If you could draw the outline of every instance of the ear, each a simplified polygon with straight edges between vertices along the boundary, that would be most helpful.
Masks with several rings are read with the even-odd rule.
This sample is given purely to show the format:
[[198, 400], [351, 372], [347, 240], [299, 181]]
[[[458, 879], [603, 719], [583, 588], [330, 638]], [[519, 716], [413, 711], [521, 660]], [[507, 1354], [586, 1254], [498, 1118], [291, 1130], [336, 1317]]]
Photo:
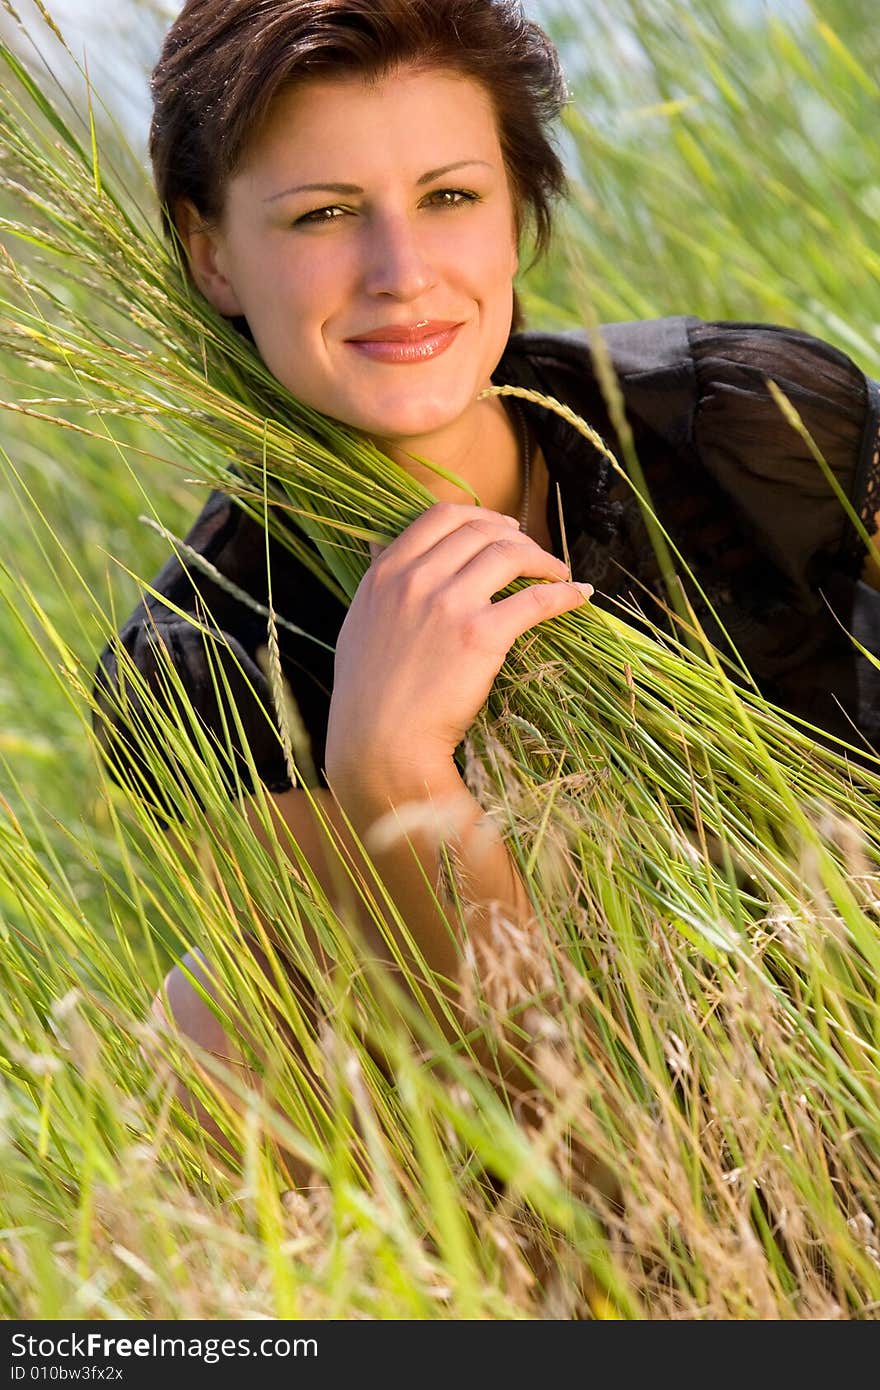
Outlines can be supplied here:
[[186, 253], [192, 277], [199, 290], [220, 314], [226, 317], [242, 316], [244, 312], [231, 282], [224, 273], [224, 261], [221, 235], [215, 227], [205, 221], [189, 199], [181, 199], [175, 210], [175, 224]]

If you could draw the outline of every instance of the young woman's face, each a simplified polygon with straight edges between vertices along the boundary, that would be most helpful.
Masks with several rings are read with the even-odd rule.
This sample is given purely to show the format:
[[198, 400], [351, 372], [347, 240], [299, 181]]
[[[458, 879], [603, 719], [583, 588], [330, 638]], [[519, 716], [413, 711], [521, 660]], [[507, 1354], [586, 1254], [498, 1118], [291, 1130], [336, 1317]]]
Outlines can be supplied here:
[[503, 351], [511, 326], [513, 277], [518, 265], [514, 209], [489, 96], [477, 82], [447, 71], [406, 69], [371, 86], [358, 77], [313, 81], [280, 94], [241, 171], [229, 182], [222, 222], [203, 261], [202, 287], [222, 314], [244, 314], [263, 360], [275, 376], [302, 402], [378, 438], [402, 440], [431, 434], [462, 416], [488, 381]]

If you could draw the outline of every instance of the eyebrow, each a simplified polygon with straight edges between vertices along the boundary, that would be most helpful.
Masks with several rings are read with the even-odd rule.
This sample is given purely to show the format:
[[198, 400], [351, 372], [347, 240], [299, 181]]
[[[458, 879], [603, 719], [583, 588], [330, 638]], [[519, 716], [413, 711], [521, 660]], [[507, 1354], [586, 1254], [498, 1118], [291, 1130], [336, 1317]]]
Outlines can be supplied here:
[[[267, 203], [301, 192], [330, 192], [349, 195], [359, 195], [365, 191], [357, 185], [345, 183], [310, 183], [287, 188], [262, 200]], [[426, 172], [417, 180], [417, 186], [425, 185], [448, 173], [468, 165], [479, 164], [489, 168], [495, 167], [487, 161], [476, 159], [469, 159], [455, 162]]]

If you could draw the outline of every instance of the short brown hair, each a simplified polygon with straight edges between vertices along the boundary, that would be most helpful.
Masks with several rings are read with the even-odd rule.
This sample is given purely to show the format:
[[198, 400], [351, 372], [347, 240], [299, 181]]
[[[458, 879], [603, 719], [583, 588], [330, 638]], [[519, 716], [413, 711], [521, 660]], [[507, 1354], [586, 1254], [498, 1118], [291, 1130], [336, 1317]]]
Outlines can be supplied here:
[[519, 0], [188, 0], [168, 32], [150, 84], [154, 103], [149, 148], [165, 231], [172, 235], [178, 202], [187, 197], [208, 222], [221, 220], [225, 185], [239, 167], [277, 92], [309, 77], [360, 74], [370, 81], [405, 65], [451, 69], [480, 82], [491, 97], [520, 231], [527, 213], [532, 217], [536, 258], [546, 250], [552, 230], [552, 204], [567, 186], [562, 164], [548, 133], [568, 97], [556, 50], [542, 28], [525, 18]]

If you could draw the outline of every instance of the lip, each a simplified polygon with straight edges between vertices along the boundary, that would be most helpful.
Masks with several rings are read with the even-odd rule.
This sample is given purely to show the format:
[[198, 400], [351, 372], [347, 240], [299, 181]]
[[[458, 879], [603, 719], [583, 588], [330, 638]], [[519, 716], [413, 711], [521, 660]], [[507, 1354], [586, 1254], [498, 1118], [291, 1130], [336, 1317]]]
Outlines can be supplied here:
[[358, 342], [382, 341], [387, 342], [416, 342], [449, 330], [458, 326], [458, 321], [423, 320], [410, 325], [385, 325], [360, 335], [354, 336], [347, 341]]
[[460, 322], [437, 321], [423, 321], [413, 326], [387, 325], [363, 335], [346, 340], [351, 347], [372, 359], [383, 363], [396, 364], [418, 363], [435, 358], [450, 347], [462, 325]]

